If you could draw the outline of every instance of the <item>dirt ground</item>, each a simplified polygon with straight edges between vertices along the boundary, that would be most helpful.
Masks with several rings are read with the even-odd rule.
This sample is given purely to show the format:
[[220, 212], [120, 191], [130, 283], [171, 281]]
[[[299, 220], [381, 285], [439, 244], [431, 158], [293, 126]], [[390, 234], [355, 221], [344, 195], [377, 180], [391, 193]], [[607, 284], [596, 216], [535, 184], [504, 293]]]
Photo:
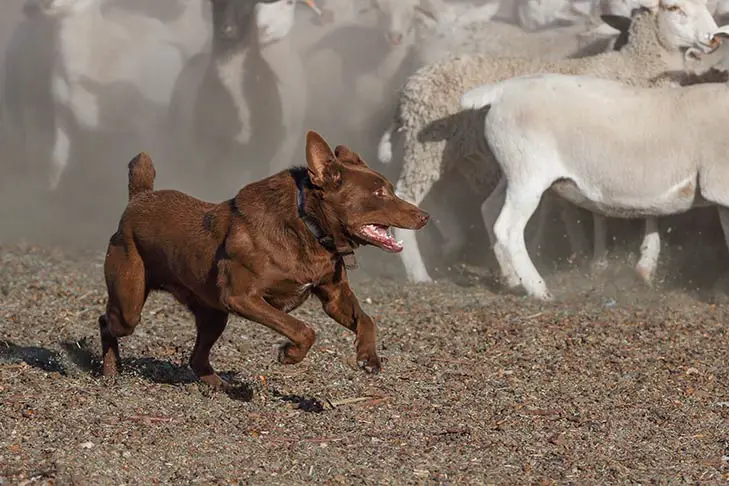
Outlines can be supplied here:
[[[163, 293], [151, 296], [136, 334], [120, 342], [125, 372], [113, 383], [99, 378], [97, 320], [105, 300], [102, 272], [103, 253], [22, 245], [0, 246], [0, 484], [149, 484], [153, 483], [354, 484], [528, 484], [718, 483], [729, 479], [729, 366], [727, 336], [728, 307], [713, 302], [702, 289], [688, 291], [666, 281], [653, 291], [638, 284], [628, 266], [615, 263], [604, 277], [594, 280], [571, 268], [552, 273], [548, 281], [560, 299], [546, 305], [508, 294], [488, 283], [493, 275], [462, 271], [460, 277], [431, 285], [407, 285], [394, 278], [368, 278], [362, 269], [353, 271], [354, 289], [379, 326], [379, 350], [385, 361], [382, 374], [369, 377], [354, 366], [353, 336], [327, 318], [313, 300], [295, 313], [315, 325], [319, 338], [304, 362], [293, 366], [278, 365], [272, 349], [281, 338], [259, 325], [234, 318], [211, 354], [214, 367], [239, 384], [235, 395], [212, 393], [194, 380], [186, 364], [194, 339], [194, 326], [188, 313]], [[367, 250], [360, 261], [364, 267], [375, 252]], [[382, 257], [394, 267], [397, 256]]]

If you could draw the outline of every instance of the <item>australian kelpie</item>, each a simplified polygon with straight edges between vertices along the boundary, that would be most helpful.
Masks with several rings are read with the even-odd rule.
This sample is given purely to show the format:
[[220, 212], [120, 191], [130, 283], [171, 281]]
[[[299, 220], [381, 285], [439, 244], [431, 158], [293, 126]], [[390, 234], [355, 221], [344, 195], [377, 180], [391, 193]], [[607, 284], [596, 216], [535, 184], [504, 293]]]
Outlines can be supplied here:
[[116, 375], [120, 365], [118, 338], [132, 334], [140, 319], [143, 306], [150, 290], [167, 290], [193, 313], [198, 333], [189, 364], [199, 378], [213, 387], [227, 387], [208, 362], [211, 348], [224, 331], [230, 312], [269, 327], [291, 340], [280, 349], [279, 362], [287, 364], [300, 363], [314, 342], [316, 333], [306, 323], [288, 314], [314, 294], [319, 298], [327, 315], [356, 334], [356, 353], [359, 366], [369, 372], [378, 372], [382, 364], [376, 352], [375, 323], [361, 308], [348, 283], [346, 267], [359, 245], [371, 244], [390, 252], [400, 252], [403, 246], [389, 235], [389, 228], [422, 229], [430, 215], [395, 195], [392, 184], [382, 175], [370, 169], [357, 154], [342, 144], [333, 151], [318, 133], [310, 131], [305, 142], [307, 166], [289, 169], [243, 187], [234, 198], [217, 204], [202, 201], [175, 190], [153, 190], [156, 172], [149, 157], [142, 152], [129, 163], [129, 203], [108, 246], [104, 268], [108, 294], [106, 312], [99, 318], [104, 376]]

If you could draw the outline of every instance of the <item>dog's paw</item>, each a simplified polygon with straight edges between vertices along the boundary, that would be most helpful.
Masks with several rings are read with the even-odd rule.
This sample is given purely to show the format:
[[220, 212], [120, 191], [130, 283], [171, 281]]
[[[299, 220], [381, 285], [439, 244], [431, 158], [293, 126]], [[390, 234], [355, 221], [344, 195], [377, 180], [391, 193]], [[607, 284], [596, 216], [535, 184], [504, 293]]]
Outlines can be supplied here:
[[304, 358], [305, 352], [302, 353], [301, 349], [291, 342], [286, 342], [278, 348], [278, 362], [285, 365], [294, 364], [298, 363]]
[[364, 371], [369, 374], [378, 374], [381, 370], [381, 360], [377, 355], [373, 355], [368, 357], [358, 357], [357, 362], [358, 367]]

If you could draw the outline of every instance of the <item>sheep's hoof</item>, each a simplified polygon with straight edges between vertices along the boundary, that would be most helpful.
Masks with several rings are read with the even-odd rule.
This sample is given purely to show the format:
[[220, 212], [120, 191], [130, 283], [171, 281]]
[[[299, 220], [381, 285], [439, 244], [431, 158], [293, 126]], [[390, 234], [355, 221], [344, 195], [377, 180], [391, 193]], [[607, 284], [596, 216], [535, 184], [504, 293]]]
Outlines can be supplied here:
[[636, 271], [641, 279], [649, 288], [653, 288], [653, 283], [654, 269], [648, 268], [641, 265], [636, 265]]
[[425, 275], [414, 275], [409, 277], [409, 281], [412, 283], [420, 284], [424, 284], [433, 283], [433, 279], [427, 274], [423, 274]]
[[535, 295], [534, 297], [539, 300], [545, 302], [550, 302], [554, 301], [554, 298], [552, 294], [548, 291], [544, 291], [540, 293]]

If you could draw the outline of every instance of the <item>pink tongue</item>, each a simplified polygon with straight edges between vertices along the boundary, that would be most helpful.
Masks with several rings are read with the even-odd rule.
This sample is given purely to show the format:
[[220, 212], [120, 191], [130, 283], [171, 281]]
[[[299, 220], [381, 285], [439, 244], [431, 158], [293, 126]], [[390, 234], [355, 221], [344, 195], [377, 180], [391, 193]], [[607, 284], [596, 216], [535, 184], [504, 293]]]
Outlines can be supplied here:
[[373, 238], [381, 242], [383, 247], [393, 252], [399, 252], [403, 250], [403, 246], [387, 233], [387, 229], [383, 227], [373, 226], [375, 225], [370, 225], [366, 227], [366, 232]]

